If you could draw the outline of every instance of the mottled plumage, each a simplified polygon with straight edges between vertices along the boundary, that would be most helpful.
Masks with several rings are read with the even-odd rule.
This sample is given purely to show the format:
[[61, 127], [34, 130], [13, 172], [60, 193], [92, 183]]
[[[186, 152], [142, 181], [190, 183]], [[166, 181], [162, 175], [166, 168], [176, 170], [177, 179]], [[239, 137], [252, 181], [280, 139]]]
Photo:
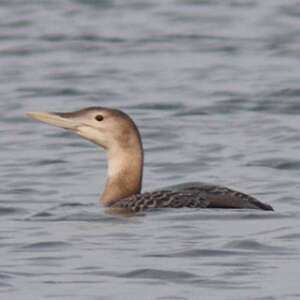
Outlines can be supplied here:
[[195, 186], [182, 188], [166, 189], [138, 194], [133, 195], [122, 199], [112, 205], [112, 207], [125, 209], [131, 212], [137, 212], [159, 208], [169, 207], [170, 208], [181, 208], [185, 207], [194, 208], [229, 208], [236, 209], [241, 208], [273, 210], [271, 206], [263, 203], [253, 197], [246, 194], [223, 187], [211, 185], [202, 185], [197, 187]]
[[184, 207], [197, 208], [207, 208], [209, 203], [208, 201], [201, 197], [197, 191], [183, 190], [179, 191], [175, 191], [161, 190], [162, 191], [147, 192], [130, 196], [120, 200], [113, 205], [113, 207], [123, 208], [129, 211], [133, 212], [137, 212], [154, 209], [155, 208], [163, 208], [167, 207], [172, 208], [180, 208]]

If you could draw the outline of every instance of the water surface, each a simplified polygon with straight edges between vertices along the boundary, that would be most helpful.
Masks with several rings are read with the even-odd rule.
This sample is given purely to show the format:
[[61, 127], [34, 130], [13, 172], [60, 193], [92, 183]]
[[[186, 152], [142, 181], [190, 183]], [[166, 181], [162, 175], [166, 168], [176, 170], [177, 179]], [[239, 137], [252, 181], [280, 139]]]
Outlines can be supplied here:
[[[0, 203], [0, 289], [1, 299], [199, 299], [240, 300], [299, 299], [300, 200], [300, 155], [299, 48], [300, 9], [297, 2], [267, 1], [123, 1], [94, 0], [28, 1], [2, 1], [0, 13], [1, 172]], [[224, 185], [250, 194], [275, 207], [275, 213], [247, 210], [226, 210], [168, 209], [147, 213], [144, 217], [126, 218], [108, 215], [97, 199], [104, 186], [106, 174], [106, 158], [103, 150], [69, 133], [28, 119], [24, 112], [33, 110], [70, 111], [87, 106], [108, 106], [122, 109], [133, 117], [140, 129], [146, 153], [143, 190], [150, 190], [165, 186], [195, 181]]]

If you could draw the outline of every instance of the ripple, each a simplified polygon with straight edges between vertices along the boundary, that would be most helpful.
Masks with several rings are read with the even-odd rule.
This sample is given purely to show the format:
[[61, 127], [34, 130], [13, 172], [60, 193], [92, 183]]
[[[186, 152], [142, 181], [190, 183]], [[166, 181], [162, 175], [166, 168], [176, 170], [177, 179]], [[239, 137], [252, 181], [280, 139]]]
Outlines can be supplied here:
[[48, 165], [63, 164], [67, 162], [65, 160], [55, 159], [42, 159], [44, 160], [39, 160], [33, 163], [33, 165], [42, 166]]
[[120, 215], [116, 214], [109, 214], [105, 213], [105, 209], [101, 206], [101, 207], [96, 204], [86, 204], [74, 202], [69, 203], [63, 203], [59, 205], [48, 208], [33, 215], [27, 218], [26, 217], [26, 221], [35, 222], [84, 222], [103, 223], [104, 224], [113, 222], [117, 224], [126, 224], [135, 223], [139, 222], [138, 218], [125, 218]]
[[71, 88], [48, 88], [50, 87], [44, 88], [34, 87], [28, 88], [30, 87], [26, 88], [22, 88], [18, 89], [18, 91], [23, 93], [23, 97], [30, 97], [28, 98], [37, 97], [43, 97], [62, 96], [78, 96], [82, 95], [82, 92], [77, 89]]
[[23, 209], [12, 207], [6, 207], [0, 206], [0, 216], [6, 215], [17, 214], [24, 214], [26, 211]]
[[[300, 111], [300, 105], [298, 99], [300, 95], [300, 89], [282, 89], [284, 90], [275, 91], [268, 94], [262, 95], [257, 96], [258, 99], [250, 104], [248, 110], [256, 112], [267, 112], [273, 114], [277, 114], [298, 115]], [[284, 99], [284, 101], [281, 100]]]
[[248, 219], [250, 220], [273, 219], [289, 219], [292, 217], [288, 214], [281, 214], [273, 212], [272, 213], [258, 210], [254, 210], [236, 209], [232, 210], [216, 209], [183, 209], [175, 216], [171, 215], [167, 216], [167, 220], [171, 222], [175, 220], [188, 221], [190, 222], [202, 220], [205, 221], [211, 220], [216, 221], [216, 220], [220, 221], [228, 221]]
[[139, 105], [134, 106], [130, 106], [130, 108], [136, 109], [151, 110], [168, 111], [178, 110], [179, 109], [183, 107], [183, 105], [179, 103], [178, 104], [174, 103], [165, 104], [159, 103], [157, 103], [149, 104], [144, 103]]
[[12, 276], [9, 275], [5, 273], [0, 273], [0, 280], [5, 280], [13, 278], [12, 277]]
[[196, 249], [192, 250], [188, 250], [174, 253], [162, 254], [148, 254], [144, 256], [147, 257], [195, 257], [222, 257], [240, 255], [247, 255], [247, 254], [243, 252], [233, 251], [224, 250], [204, 249]]
[[45, 242], [37, 242], [25, 245], [18, 250], [21, 251], [46, 251], [44, 252], [52, 251], [56, 251], [61, 250], [65, 248], [70, 246], [70, 244], [65, 242], [59, 241], [47, 241]]
[[188, 272], [170, 271], [155, 269], [138, 269], [140, 270], [136, 270], [121, 274], [117, 277], [134, 278], [139, 278], [156, 279], [172, 281], [176, 281], [189, 280], [189, 279], [197, 277], [195, 274]]
[[96, 42], [100, 42], [111, 43], [115, 44], [127, 42], [127, 40], [117, 37], [107, 37], [101, 36], [94, 34], [83, 34], [72, 36], [64, 34], [60, 34], [56, 33], [58, 34], [50, 34], [42, 35], [41, 34], [40, 39], [44, 41], [55, 42], [60, 42], [64, 43], [68, 41], [77, 41]]
[[224, 246], [227, 248], [241, 249], [254, 251], [261, 252], [266, 252], [270, 254], [286, 254], [288, 251], [284, 248], [283, 247], [271, 246], [258, 242], [254, 240], [246, 239], [248, 240], [234, 241], [229, 242]]
[[5, 282], [0, 282], [0, 287], [4, 288], [2, 287], [9, 288], [13, 288], [13, 285], [10, 284]]
[[16, 21], [8, 22], [4, 24], [2, 22], [1, 27], [4, 28], [2, 27], [15, 28], [22, 28], [32, 25], [32, 21], [27, 20], [23, 19], [25, 20], [20, 20]]
[[247, 102], [247, 99], [230, 99], [228, 100], [218, 101], [216, 104], [204, 106], [200, 108], [186, 109], [184, 109], [176, 114], [176, 115], [181, 116], [189, 116], [200, 115], [198, 116], [207, 115], [209, 116], [215, 114], [219, 115], [222, 114], [222, 115], [227, 114], [234, 114], [243, 111], [247, 111], [249, 110]]
[[260, 166], [272, 168], [282, 170], [300, 170], [300, 161], [298, 160], [289, 159], [285, 158], [269, 158], [271, 159], [256, 160], [246, 164], [246, 166]]
[[[269, 96], [278, 97], [294, 97], [298, 98], [300, 95], [300, 89], [287, 88], [283, 88], [283, 89], [278, 90], [270, 93], [268, 94]], [[297, 102], [293, 103], [292, 104], [299, 106], [299, 103]]]
[[31, 188], [15, 188], [13, 189], [9, 189], [1, 191], [1, 193], [9, 195], [11, 194], [11, 195], [15, 194], [20, 195], [36, 193], [39, 192], [35, 189]]
[[290, 241], [295, 240], [299, 240], [300, 238], [300, 234], [296, 233], [294, 234], [287, 234], [277, 237], [277, 239], [288, 240], [292, 240]]
[[114, 7], [113, 1], [105, 0], [71, 0], [75, 3], [81, 4], [89, 6], [92, 6], [103, 9], [106, 9]]

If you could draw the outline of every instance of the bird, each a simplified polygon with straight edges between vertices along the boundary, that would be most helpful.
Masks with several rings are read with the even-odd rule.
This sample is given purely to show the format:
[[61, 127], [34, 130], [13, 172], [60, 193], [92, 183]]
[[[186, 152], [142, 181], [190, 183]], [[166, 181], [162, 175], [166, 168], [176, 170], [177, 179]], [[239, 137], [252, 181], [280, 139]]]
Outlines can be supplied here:
[[99, 201], [106, 207], [130, 213], [137, 213], [152, 210], [158, 208], [204, 208], [255, 209], [273, 211], [272, 206], [264, 203], [249, 195], [223, 186], [209, 184], [195, 183], [189, 185], [183, 184], [160, 189], [149, 192], [141, 192], [144, 160], [144, 154], [141, 136], [137, 127], [133, 120], [125, 113], [118, 109], [102, 107], [89, 107], [71, 112], [27, 112], [27, 116], [39, 121], [58, 127], [63, 128], [102, 147], [106, 152], [108, 162], [107, 171], [107, 177], [104, 190], [100, 196]]

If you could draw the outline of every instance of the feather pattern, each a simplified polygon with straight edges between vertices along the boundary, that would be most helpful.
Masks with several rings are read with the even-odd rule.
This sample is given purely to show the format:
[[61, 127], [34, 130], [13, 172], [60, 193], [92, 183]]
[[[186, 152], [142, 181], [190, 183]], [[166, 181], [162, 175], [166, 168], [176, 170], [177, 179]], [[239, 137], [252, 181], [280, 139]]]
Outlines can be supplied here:
[[263, 203], [251, 196], [222, 186], [206, 185], [199, 186], [201, 187], [194, 186], [177, 189], [165, 189], [157, 191], [137, 194], [124, 198], [113, 204], [113, 207], [122, 208], [132, 212], [137, 212], [159, 208], [167, 207], [172, 208], [181, 208], [185, 207], [194, 208], [245, 208], [254, 209], [273, 210], [271, 206]]

